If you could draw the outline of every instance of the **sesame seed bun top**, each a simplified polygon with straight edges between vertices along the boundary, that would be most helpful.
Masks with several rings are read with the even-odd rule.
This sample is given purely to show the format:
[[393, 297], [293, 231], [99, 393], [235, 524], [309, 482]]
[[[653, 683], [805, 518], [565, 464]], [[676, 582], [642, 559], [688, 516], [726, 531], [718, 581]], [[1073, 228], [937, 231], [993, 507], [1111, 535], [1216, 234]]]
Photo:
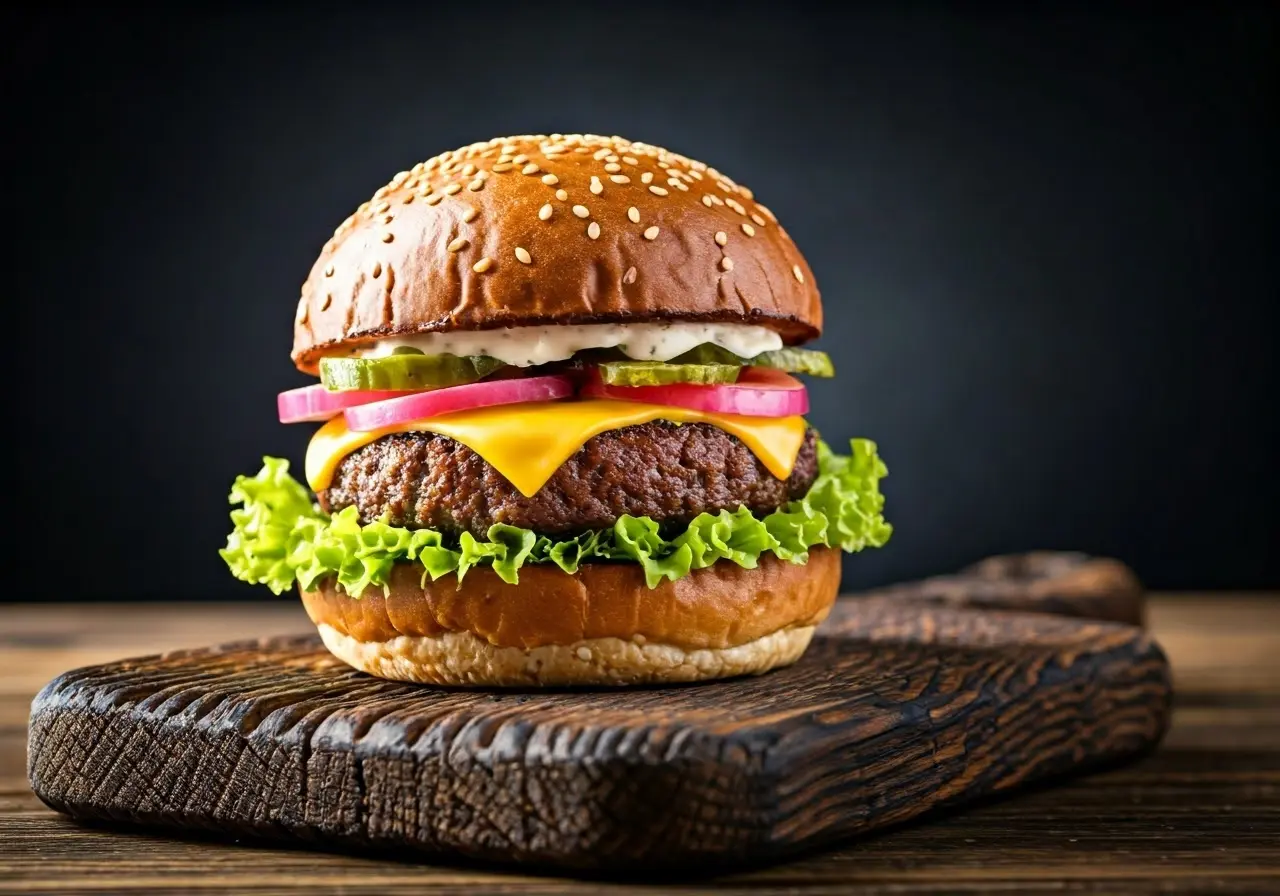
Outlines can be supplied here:
[[444, 153], [399, 174], [337, 228], [305, 281], [296, 314], [292, 358], [300, 369], [314, 374], [320, 357], [387, 336], [439, 331], [542, 325], [689, 320], [751, 323], [775, 329], [789, 345], [815, 338], [823, 326], [819, 292], [805, 260], [769, 210], [754, 200], [752, 192], [707, 165], [657, 147], [609, 136], [557, 135], [498, 138]]

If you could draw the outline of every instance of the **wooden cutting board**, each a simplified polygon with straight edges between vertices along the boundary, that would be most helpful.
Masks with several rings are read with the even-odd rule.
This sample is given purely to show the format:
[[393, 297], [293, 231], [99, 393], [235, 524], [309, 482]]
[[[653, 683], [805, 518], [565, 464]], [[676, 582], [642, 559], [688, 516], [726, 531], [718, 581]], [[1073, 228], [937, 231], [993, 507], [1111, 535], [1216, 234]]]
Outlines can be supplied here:
[[170, 653], [70, 671], [46, 686], [32, 704], [28, 776], [45, 803], [78, 819], [214, 832], [230, 837], [292, 839], [359, 853], [380, 849], [398, 856], [466, 858], [587, 870], [690, 870], [765, 862], [1048, 779], [1122, 761], [1153, 748], [1168, 726], [1171, 694], [1169, 665], [1142, 628], [1141, 586], [1123, 565], [1069, 553], [996, 557], [960, 573], [841, 600], [798, 665], [763, 676], [695, 686], [593, 691], [498, 691], [437, 689], [375, 680], [334, 661], [313, 635]]

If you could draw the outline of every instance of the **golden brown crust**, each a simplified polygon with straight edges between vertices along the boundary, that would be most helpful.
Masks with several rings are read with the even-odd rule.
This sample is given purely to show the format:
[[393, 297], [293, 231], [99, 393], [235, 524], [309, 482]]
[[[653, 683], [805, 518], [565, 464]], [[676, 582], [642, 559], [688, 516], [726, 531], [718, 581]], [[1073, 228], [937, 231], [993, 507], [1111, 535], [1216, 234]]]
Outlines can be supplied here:
[[500, 138], [443, 154], [398, 175], [336, 230], [305, 281], [296, 315], [292, 356], [299, 369], [314, 373], [320, 356], [384, 336], [434, 331], [556, 324], [602, 323], [669, 319], [752, 323], [776, 329], [790, 345], [817, 337], [822, 327], [821, 299], [806, 261], [767, 208], [755, 202], [750, 191], [714, 169], [658, 147], [588, 134]]
[[434, 637], [402, 635], [387, 641], [365, 643], [321, 623], [317, 629], [330, 652], [352, 667], [381, 678], [427, 684], [496, 687], [581, 686], [618, 686], [702, 681], [735, 676], [760, 674], [796, 662], [809, 644], [815, 627], [799, 626], [783, 629], [734, 647], [685, 649], [669, 645], [614, 638], [591, 639], [567, 645], [550, 645], [529, 649], [496, 647], [470, 633], [447, 633]]
[[664, 580], [654, 589], [647, 588], [641, 566], [633, 563], [585, 563], [574, 576], [550, 565], [525, 565], [518, 585], [503, 583], [490, 568], [472, 568], [460, 585], [454, 575], [421, 584], [422, 568], [414, 563], [394, 567], [386, 596], [379, 588], [368, 588], [358, 600], [338, 590], [331, 579], [301, 596], [311, 621], [364, 642], [384, 642], [401, 636], [436, 637], [450, 632], [471, 633], [493, 646], [527, 649], [607, 638], [664, 644], [684, 650], [729, 648], [751, 642], [784, 628], [814, 625], [825, 618], [838, 592], [841, 559], [837, 549], [815, 548], [805, 565], [789, 563], [767, 553], [753, 571], [724, 560], [672, 582]]

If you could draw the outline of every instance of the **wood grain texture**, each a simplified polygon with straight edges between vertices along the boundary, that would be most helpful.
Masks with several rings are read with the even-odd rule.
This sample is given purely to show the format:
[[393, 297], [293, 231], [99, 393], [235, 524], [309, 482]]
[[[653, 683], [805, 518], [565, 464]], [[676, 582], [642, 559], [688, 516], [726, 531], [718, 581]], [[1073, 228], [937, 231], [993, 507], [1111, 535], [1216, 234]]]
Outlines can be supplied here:
[[[615, 887], [625, 893], [882, 894], [1107, 892], [1133, 894], [1280, 893], [1280, 631], [1280, 595], [1152, 595], [1148, 615], [1151, 632], [1169, 654], [1177, 684], [1172, 727], [1158, 751], [1128, 765], [1024, 791], [1013, 799], [988, 802], [775, 865], [728, 875]], [[244, 848], [232, 841], [184, 838], [114, 826], [85, 827], [47, 809], [31, 792], [25, 774], [26, 722], [32, 696], [61, 670], [166, 648], [304, 630], [308, 623], [295, 600], [249, 604], [0, 605], [0, 892], [106, 893], [225, 891], [290, 894], [485, 893], [597, 893], [616, 889], [603, 883], [447, 864], [406, 863], [392, 853], [344, 855], [292, 848]]]
[[1041, 779], [1116, 762], [1152, 748], [1166, 729], [1170, 700], [1169, 670], [1161, 651], [1140, 629], [1105, 622], [914, 603], [900, 595], [841, 603], [799, 665], [770, 675], [709, 686], [602, 692], [488, 692], [421, 688], [367, 678], [332, 659], [312, 636], [276, 639], [132, 660], [65, 673], [40, 693], [31, 712], [29, 773], [35, 791], [48, 805], [78, 818], [200, 829], [256, 837], [296, 838], [349, 849], [386, 848], [499, 862], [588, 869], [662, 870], [766, 862]]
[[867, 597], [889, 597], [921, 604], [979, 609], [1015, 610], [1142, 625], [1144, 621], [1144, 589], [1130, 568], [1113, 559], [1093, 557], [1082, 553], [1041, 551], [1023, 554], [995, 556], [972, 565], [957, 573], [887, 587], [866, 593]]

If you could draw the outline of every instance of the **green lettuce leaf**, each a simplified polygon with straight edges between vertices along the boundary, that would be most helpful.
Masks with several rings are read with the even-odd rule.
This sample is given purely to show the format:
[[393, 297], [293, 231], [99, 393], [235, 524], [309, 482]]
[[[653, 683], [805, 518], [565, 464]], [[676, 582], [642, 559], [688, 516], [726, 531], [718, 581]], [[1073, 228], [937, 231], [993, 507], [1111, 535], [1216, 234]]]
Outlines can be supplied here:
[[855, 552], [887, 543], [893, 528], [883, 517], [884, 499], [878, 483], [888, 473], [871, 440], [853, 439], [849, 455], [836, 455], [823, 441], [818, 443], [819, 474], [806, 496], [764, 517], [755, 517], [745, 507], [698, 515], [682, 532], [665, 537], [654, 519], [623, 516], [611, 528], [555, 540], [518, 527], [500, 524], [490, 527], [482, 541], [467, 532], [455, 539], [433, 530], [411, 530], [376, 521], [361, 526], [353, 506], [328, 516], [314, 504], [307, 489], [290, 475], [288, 461], [267, 456], [255, 477], [238, 476], [230, 492], [232, 529], [220, 554], [237, 579], [265, 585], [278, 595], [297, 584], [307, 590], [331, 575], [345, 592], [357, 598], [367, 587], [385, 587], [394, 563], [417, 562], [423, 567], [423, 582], [456, 573], [460, 583], [470, 568], [489, 565], [504, 582], [518, 583], [520, 569], [525, 563], [553, 564], [571, 575], [589, 560], [636, 562], [641, 565], [649, 588], [725, 559], [750, 570], [767, 551], [791, 563], [806, 564], [810, 549], [820, 545]]

